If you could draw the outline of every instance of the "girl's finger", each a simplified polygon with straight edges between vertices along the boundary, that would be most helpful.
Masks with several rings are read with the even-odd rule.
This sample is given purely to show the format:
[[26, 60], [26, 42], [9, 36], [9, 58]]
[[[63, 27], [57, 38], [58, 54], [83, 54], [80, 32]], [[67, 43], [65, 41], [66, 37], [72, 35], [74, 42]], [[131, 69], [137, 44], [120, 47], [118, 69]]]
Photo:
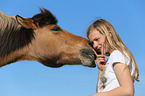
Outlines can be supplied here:
[[106, 58], [102, 57], [98, 57], [98, 60], [102, 60], [103, 59], [104, 60]]
[[105, 58], [105, 56], [103, 55], [97, 55], [98, 58]]
[[92, 49], [97, 57], [97, 55], [98, 55], [96, 51], [93, 49]]
[[106, 60], [102, 59], [103, 60], [99, 60], [99, 62], [106, 62]]

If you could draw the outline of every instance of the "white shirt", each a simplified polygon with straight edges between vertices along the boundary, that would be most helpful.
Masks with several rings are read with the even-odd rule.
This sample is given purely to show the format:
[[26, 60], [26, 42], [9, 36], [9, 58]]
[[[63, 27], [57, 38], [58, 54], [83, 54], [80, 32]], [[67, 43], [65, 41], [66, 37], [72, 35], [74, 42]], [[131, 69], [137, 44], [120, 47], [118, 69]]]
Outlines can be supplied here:
[[113, 69], [113, 65], [115, 62], [120, 63], [126, 64], [130, 67], [129, 68], [132, 76], [133, 74], [133, 70], [132, 66], [133, 66], [131, 61], [130, 63], [130, 59], [126, 53], [124, 54], [127, 56], [125, 61], [125, 58], [121, 52], [117, 50], [116, 50], [111, 53], [109, 58], [100, 76], [98, 84], [98, 92], [104, 92], [109, 91], [116, 88], [120, 86], [115, 74], [114, 70]]

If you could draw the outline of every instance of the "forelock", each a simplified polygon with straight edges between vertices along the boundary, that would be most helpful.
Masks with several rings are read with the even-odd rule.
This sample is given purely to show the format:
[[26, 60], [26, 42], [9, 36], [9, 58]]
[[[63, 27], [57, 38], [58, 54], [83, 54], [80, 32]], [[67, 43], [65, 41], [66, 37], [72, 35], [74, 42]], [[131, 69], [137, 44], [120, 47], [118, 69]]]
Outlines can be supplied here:
[[41, 13], [35, 15], [30, 19], [34, 20], [34, 23], [38, 23], [39, 26], [42, 27], [46, 25], [54, 24], [58, 24], [56, 23], [58, 22], [56, 18], [51, 12], [44, 8], [40, 8]]

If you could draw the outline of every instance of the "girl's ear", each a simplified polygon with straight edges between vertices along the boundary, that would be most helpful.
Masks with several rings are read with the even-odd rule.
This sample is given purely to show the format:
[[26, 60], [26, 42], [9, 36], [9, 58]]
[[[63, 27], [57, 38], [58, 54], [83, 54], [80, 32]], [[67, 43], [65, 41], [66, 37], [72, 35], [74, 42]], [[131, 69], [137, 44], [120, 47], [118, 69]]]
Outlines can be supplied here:
[[108, 29], [108, 31], [111, 38], [112, 36], [112, 34], [110, 29]]
[[37, 27], [33, 22], [33, 20], [28, 18], [24, 18], [18, 15], [16, 15], [16, 19], [19, 24], [28, 29], [36, 29]]

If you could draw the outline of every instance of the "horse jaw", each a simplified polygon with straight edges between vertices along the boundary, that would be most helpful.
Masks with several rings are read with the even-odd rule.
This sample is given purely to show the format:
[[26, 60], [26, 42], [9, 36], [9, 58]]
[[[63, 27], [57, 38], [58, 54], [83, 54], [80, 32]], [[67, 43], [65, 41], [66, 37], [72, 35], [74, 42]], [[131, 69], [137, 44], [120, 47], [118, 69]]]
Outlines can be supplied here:
[[65, 65], [81, 65], [94, 68], [95, 66], [96, 68], [96, 65], [94, 60], [95, 59], [90, 56], [81, 52], [79, 54], [75, 55], [71, 56], [73, 55], [69, 56], [64, 56], [64, 55], [56, 57], [48, 58], [44, 57], [46, 58], [38, 58], [37, 61], [48, 67], [51, 67], [56, 68], [61, 67]]

